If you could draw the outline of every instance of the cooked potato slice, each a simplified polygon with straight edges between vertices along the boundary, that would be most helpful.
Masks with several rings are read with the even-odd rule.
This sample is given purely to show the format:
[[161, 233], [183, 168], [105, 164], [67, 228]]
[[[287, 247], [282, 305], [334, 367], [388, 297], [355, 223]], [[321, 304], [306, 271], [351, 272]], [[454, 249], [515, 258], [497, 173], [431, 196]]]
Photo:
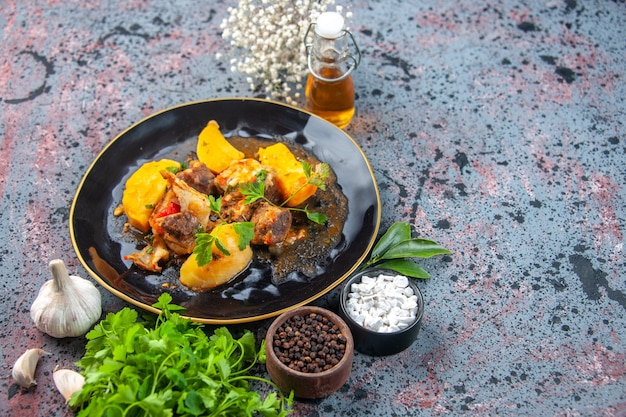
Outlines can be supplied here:
[[277, 143], [268, 147], [259, 149], [258, 153], [260, 162], [273, 168], [277, 174], [276, 180], [278, 187], [283, 195], [285, 200], [293, 195], [286, 205], [290, 207], [298, 206], [314, 194], [318, 187], [307, 183], [307, 178], [301, 163], [296, 158], [284, 143]]
[[252, 260], [253, 254], [251, 247], [248, 244], [243, 250], [239, 249], [239, 236], [235, 230], [233, 224], [224, 224], [215, 228], [210, 234], [217, 237], [227, 249], [230, 255], [223, 254], [220, 250], [213, 246], [213, 257], [212, 261], [202, 267], [198, 265], [196, 253], [191, 254], [183, 264], [180, 271], [180, 280], [182, 284], [194, 291], [200, 291], [209, 289], [218, 286], [227, 282], [236, 276], [246, 268]]
[[216, 121], [211, 120], [201, 132], [198, 139], [196, 154], [199, 160], [205, 163], [210, 170], [215, 173], [219, 173], [228, 167], [232, 161], [242, 159], [245, 155], [229, 143], [222, 134]]
[[130, 224], [145, 234], [150, 230], [149, 219], [155, 206], [164, 195], [168, 182], [161, 176], [160, 171], [170, 168], [180, 169], [180, 164], [175, 161], [167, 159], [148, 162], [144, 164], [127, 179], [122, 199], [122, 206]]

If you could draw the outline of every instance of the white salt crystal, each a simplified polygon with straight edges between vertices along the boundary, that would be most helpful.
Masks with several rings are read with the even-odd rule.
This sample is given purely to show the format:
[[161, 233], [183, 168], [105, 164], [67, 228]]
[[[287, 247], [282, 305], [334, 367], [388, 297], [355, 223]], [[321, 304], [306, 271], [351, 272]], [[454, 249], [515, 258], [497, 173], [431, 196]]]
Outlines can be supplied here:
[[387, 316], [387, 321], [389, 325], [397, 325], [399, 321], [399, 317], [392, 313], [391, 311]]
[[379, 317], [375, 317], [369, 316], [371, 317], [366, 317], [364, 321], [364, 326], [372, 330], [377, 331], [379, 330], [383, 323], [382, 319]]
[[370, 284], [373, 286], [376, 282], [375, 278], [374, 278], [364, 275], [363, 277], [362, 275], [361, 282], [363, 284]]
[[399, 276], [395, 276], [393, 282], [396, 287], [403, 288], [407, 287], [409, 285], [408, 278], [405, 276], [397, 275]]
[[353, 316], [351, 313], [351, 316], [359, 325], [364, 326], [364, 324], [366, 317], [364, 314], [356, 313]]

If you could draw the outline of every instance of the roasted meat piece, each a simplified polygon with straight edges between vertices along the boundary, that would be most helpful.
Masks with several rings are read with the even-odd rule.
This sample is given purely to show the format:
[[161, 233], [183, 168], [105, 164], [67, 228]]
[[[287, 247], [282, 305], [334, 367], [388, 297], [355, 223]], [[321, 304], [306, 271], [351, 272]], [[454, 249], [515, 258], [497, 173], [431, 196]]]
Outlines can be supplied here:
[[258, 203], [245, 204], [245, 195], [238, 190], [236, 190], [222, 196], [220, 215], [223, 220], [227, 222], [243, 222], [250, 221], [253, 212]]
[[195, 234], [201, 226], [197, 219], [187, 212], [180, 212], [154, 219], [154, 230], [159, 230], [162, 238], [168, 248], [178, 255], [186, 255], [191, 254], [195, 246]]
[[247, 184], [256, 182], [259, 176], [263, 171], [265, 174], [264, 185], [265, 191], [264, 195], [269, 200], [276, 204], [282, 203], [282, 195], [279, 190], [275, 180], [275, 170], [268, 166], [263, 165], [254, 159], [243, 159], [234, 161], [230, 164], [228, 168], [221, 172], [215, 179], [216, 186], [224, 193], [228, 193], [239, 187]]
[[292, 215], [290, 210], [285, 208], [275, 206], [263, 201], [258, 204], [252, 216], [250, 221], [255, 224], [254, 232], [254, 236], [251, 243], [257, 245], [275, 245], [284, 241], [287, 236], [291, 226], [292, 220]]
[[[195, 181], [197, 185], [208, 184], [204, 171], [207, 167], [203, 165], [195, 165], [184, 174], [179, 176], [165, 170], [160, 173], [169, 182], [169, 188], [163, 197], [156, 206], [150, 219], [150, 223], [153, 234], [165, 251], [169, 250], [177, 255], [189, 255], [195, 247], [195, 235], [198, 230], [210, 231], [217, 222], [217, 217], [212, 214], [209, 207], [207, 195], [189, 185], [183, 178], [188, 178], [191, 182]], [[132, 256], [143, 264], [149, 264], [146, 260], [146, 254], [138, 254]]]
[[191, 161], [188, 168], [176, 174], [177, 177], [185, 182], [193, 188], [201, 193], [209, 195], [215, 195], [218, 190], [215, 181], [215, 176], [202, 161]]
[[162, 176], [168, 180], [171, 191], [174, 193], [180, 206], [180, 211], [188, 213], [195, 218], [206, 231], [212, 230], [215, 225], [215, 221], [208, 203], [208, 199], [207, 195], [198, 191], [176, 176], [168, 171], [161, 171]]

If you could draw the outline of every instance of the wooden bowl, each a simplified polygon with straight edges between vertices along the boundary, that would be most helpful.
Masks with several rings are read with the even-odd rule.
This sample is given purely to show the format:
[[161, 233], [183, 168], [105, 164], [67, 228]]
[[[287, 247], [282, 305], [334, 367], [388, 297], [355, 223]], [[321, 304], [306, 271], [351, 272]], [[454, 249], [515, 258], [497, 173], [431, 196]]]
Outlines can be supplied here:
[[[347, 380], [351, 371], [354, 352], [354, 344], [350, 330], [346, 323], [336, 314], [326, 309], [313, 306], [304, 306], [284, 313], [275, 319], [269, 328], [266, 337], [266, 367], [272, 381], [286, 393], [293, 391], [295, 397], [306, 399], [316, 399], [325, 397], [341, 388]], [[304, 372], [292, 369], [280, 361], [274, 347], [274, 336], [282, 325], [296, 316], [305, 317], [312, 313], [319, 314], [335, 324], [346, 340], [343, 356], [329, 369], [318, 372]]]

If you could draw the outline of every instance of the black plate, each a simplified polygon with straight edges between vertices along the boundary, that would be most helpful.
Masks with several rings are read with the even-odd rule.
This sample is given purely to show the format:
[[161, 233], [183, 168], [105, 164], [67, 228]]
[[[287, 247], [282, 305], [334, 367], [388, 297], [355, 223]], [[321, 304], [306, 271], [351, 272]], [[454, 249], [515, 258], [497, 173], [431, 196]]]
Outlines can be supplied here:
[[[268, 318], [312, 301], [336, 287], [363, 261], [373, 244], [380, 224], [381, 206], [378, 189], [369, 163], [357, 143], [344, 132], [321, 118], [283, 104], [258, 99], [218, 99], [183, 104], [152, 115], [130, 127], [112, 140], [91, 165], [78, 188], [70, 213], [70, 233], [78, 258], [95, 280], [118, 297], [149, 311], [159, 312], [151, 306], [163, 291], [171, 292], [175, 303], [186, 308], [186, 315], [197, 321], [212, 324], [241, 323]], [[152, 275], [123, 260], [124, 255], [136, 250], [136, 241], [121, 231], [125, 216], [116, 218], [112, 212], [120, 203], [125, 181], [142, 163], [159, 158], [182, 160], [195, 146], [200, 132], [210, 119], [216, 120], [225, 136], [259, 137], [297, 143], [310, 151], [320, 160], [329, 164], [337, 176], [337, 180], [348, 200], [349, 211], [340, 242], [333, 251], [324, 272], [312, 278], [288, 280], [275, 286], [266, 270], [252, 266], [246, 273], [229, 283], [212, 290], [200, 293], [183, 290], [176, 284], [177, 276], [167, 276], [167, 269], [160, 275]], [[164, 281], [173, 285], [169, 288], [163, 286]]]

